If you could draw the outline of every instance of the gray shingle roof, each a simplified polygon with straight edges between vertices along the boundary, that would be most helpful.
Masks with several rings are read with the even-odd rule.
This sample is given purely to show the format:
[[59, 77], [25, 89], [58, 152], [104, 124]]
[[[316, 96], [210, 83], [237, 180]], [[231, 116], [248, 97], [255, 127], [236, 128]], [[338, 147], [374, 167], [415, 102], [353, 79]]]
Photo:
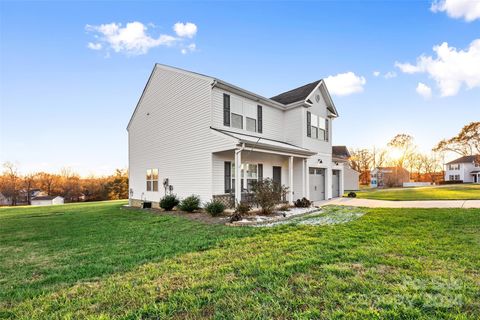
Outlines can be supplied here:
[[347, 159], [351, 156], [346, 146], [332, 146], [332, 156], [338, 158], [342, 158]]
[[303, 100], [305, 100], [308, 96], [315, 88], [319, 83], [322, 80], [318, 80], [313, 82], [294, 89], [288, 91], [275, 96], [270, 98], [270, 99], [275, 101], [286, 105], [295, 102]]
[[472, 163], [475, 161], [478, 163], [480, 163], [480, 155], [473, 155], [469, 156], [463, 156], [459, 158], [447, 163], [448, 164], [453, 164], [468, 163]]

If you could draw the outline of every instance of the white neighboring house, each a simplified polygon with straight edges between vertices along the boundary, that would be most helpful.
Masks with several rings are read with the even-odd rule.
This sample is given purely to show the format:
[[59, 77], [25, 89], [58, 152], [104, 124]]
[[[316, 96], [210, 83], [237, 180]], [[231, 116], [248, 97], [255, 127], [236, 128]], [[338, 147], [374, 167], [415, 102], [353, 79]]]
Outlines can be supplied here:
[[446, 163], [445, 174], [445, 181], [456, 181], [460, 180], [464, 182], [471, 183], [480, 183], [480, 155], [473, 155], [469, 156], [464, 156], [450, 162]]
[[31, 205], [34, 206], [53, 205], [65, 204], [64, 203], [64, 198], [60, 196], [38, 196], [31, 199]]
[[156, 63], [127, 127], [129, 144], [129, 181], [130, 205], [139, 206], [145, 201], [151, 201], [153, 207], [158, 207], [159, 199], [164, 196], [163, 182], [167, 179], [173, 190], [181, 199], [194, 193], [201, 197], [203, 203], [215, 197], [233, 197], [237, 203], [249, 193], [251, 181], [270, 177], [276, 182], [289, 187], [288, 202], [304, 197], [317, 201], [341, 196], [343, 192], [343, 163], [332, 163], [332, 134], [333, 120], [339, 115], [323, 80], [319, 80], [270, 98], [263, 97], [216, 78]]
[[359, 191], [359, 179], [360, 173], [352, 168], [351, 167], [348, 161], [351, 156], [346, 146], [332, 146], [332, 158], [334, 162], [339, 162], [343, 163], [343, 173], [344, 187], [344, 191]]

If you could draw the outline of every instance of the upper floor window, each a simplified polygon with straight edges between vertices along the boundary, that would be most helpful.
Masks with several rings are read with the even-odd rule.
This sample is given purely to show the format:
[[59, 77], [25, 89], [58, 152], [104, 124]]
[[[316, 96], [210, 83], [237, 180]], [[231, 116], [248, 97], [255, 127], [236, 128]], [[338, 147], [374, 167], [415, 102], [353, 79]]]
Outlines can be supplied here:
[[324, 141], [328, 141], [328, 140], [329, 132], [328, 134], [329, 126], [328, 119], [322, 117], [311, 113], [311, 112], [307, 111], [307, 136], [311, 137], [312, 138]]
[[262, 133], [263, 129], [263, 113], [262, 106], [254, 104], [250, 101], [224, 94], [223, 99], [223, 104], [224, 126], [230, 126], [239, 129], [245, 129], [249, 131]]
[[158, 191], [158, 169], [147, 169], [146, 174], [146, 190], [149, 191]]
[[448, 168], [450, 170], [459, 170], [460, 168], [460, 164], [450, 164]]

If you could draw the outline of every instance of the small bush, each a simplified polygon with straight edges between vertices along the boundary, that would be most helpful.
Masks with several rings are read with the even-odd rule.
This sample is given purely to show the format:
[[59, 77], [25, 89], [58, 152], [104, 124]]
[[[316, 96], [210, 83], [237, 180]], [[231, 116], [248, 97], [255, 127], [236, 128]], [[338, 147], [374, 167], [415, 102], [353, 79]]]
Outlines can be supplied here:
[[451, 180], [449, 181], [439, 181], [439, 185], [457, 184], [462, 184], [463, 182], [463, 180]]
[[222, 214], [225, 209], [225, 205], [221, 202], [217, 200], [212, 200], [212, 201], [205, 204], [204, 208], [210, 215], [214, 216], [218, 216]]
[[297, 207], [302, 208], [307, 208], [311, 206], [312, 204], [312, 202], [306, 198], [304, 197], [301, 199], [297, 199], [294, 204], [296, 208]]
[[348, 197], [353, 198], [355, 198], [357, 196], [355, 192], [349, 192], [348, 195]]
[[252, 184], [252, 189], [254, 196], [254, 200], [262, 209], [262, 213], [267, 215], [272, 213], [276, 205], [280, 204], [282, 200], [286, 195], [288, 191], [288, 188], [282, 185], [277, 185], [272, 179], [268, 178], [263, 180], [257, 181]]
[[200, 209], [200, 197], [196, 195], [192, 195], [186, 198], [181, 201], [178, 207], [183, 211], [190, 212]]
[[284, 204], [279, 207], [279, 211], [290, 211], [290, 205], [286, 204]]
[[242, 217], [248, 214], [251, 209], [251, 205], [246, 202], [241, 202], [236, 206], [235, 211], [230, 218], [230, 222], [233, 222], [242, 220]]
[[177, 195], [165, 195], [160, 201], [160, 207], [167, 211], [171, 211], [174, 207], [178, 205], [180, 201], [179, 200], [176, 196]]

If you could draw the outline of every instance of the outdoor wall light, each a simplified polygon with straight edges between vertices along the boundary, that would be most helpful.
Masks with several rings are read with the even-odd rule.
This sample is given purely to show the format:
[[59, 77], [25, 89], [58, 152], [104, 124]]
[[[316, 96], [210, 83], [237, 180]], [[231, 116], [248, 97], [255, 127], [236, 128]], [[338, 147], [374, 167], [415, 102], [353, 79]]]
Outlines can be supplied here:
[[324, 162], [320, 159], [318, 159], [318, 163], [321, 164]]

